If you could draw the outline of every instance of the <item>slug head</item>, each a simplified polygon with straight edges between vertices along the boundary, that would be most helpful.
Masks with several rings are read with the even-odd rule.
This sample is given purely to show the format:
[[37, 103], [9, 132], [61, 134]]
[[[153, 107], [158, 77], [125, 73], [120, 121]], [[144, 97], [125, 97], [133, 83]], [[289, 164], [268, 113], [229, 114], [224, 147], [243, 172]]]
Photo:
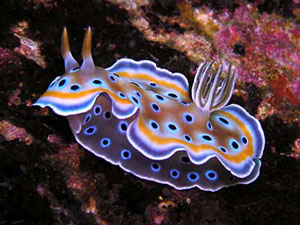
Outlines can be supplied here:
[[62, 34], [62, 55], [64, 59], [65, 71], [65, 75], [57, 77], [52, 81], [47, 90], [34, 104], [43, 107], [50, 106], [56, 114], [65, 116], [72, 115], [84, 112], [91, 108], [94, 103], [96, 98], [101, 90], [103, 83], [99, 78], [99, 75], [108, 75], [107, 71], [99, 67], [95, 67], [92, 57], [91, 52], [92, 34], [90, 26], [85, 35], [83, 43], [82, 54], [83, 61], [81, 67], [73, 57], [70, 51], [67, 29], [65, 27]]

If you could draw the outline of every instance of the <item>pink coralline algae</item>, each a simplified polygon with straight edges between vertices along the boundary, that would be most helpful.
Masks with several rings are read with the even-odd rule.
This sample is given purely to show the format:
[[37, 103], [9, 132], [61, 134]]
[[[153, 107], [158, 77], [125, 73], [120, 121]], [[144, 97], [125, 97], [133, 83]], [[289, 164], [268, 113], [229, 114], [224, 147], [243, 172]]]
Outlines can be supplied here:
[[[237, 67], [240, 81], [251, 82], [268, 89], [273, 95], [272, 105], [279, 110], [286, 103], [296, 106], [300, 105], [300, 58], [299, 29], [296, 24], [289, 20], [285, 20], [279, 16], [265, 14], [260, 15], [255, 8], [250, 5], [243, 5], [236, 9], [232, 15], [222, 21], [225, 25], [220, 30], [217, 34], [215, 41], [216, 46], [225, 58], [233, 62]], [[238, 44], [244, 48], [244, 52], [239, 52], [236, 48]]]
[[31, 1], [34, 3], [34, 8], [36, 9], [42, 6], [43, 7], [48, 10], [53, 9], [59, 8], [58, 7], [58, 0], [51, 0], [53, 1], [45, 0], [35, 0]]
[[293, 156], [298, 159], [300, 159], [300, 138], [299, 138], [295, 140], [294, 145], [292, 148], [292, 150], [294, 154]]
[[95, 183], [87, 173], [80, 172], [81, 162], [81, 158], [85, 152], [80, 148], [78, 144], [74, 144], [66, 145], [62, 143], [60, 137], [53, 135], [48, 135], [48, 142], [55, 144], [59, 147], [58, 153], [46, 156], [42, 159], [49, 160], [56, 164], [60, 168], [61, 168], [67, 178], [66, 183], [67, 187], [69, 188], [77, 195], [89, 193], [95, 189]]
[[42, 68], [44, 69], [48, 66], [47, 65], [41, 53], [41, 49], [40, 48], [41, 44], [37, 41], [31, 40], [30, 38], [26, 37], [27, 31], [29, 27], [27, 22], [25, 21], [21, 21], [23, 22], [20, 22], [11, 29], [13, 33], [20, 41], [20, 47], [16, 47], [13, 51], [27, 58], [28, 59], [32, 60], [36, 63]]
[[83, 153], [82, 149], [80, 148], [78, 144], [65, 145], [61, 143], [60, 139], [58, 136], [50, 135], [48, 137], [48, 141], [51, 143], [57, 144], [59, 148], [60, 148], [58, 153], [56, 154], [48, 155], [43, 159], [48, 160], [53, 160], [58, 162], [59, 163], [59, 167], [67, 167], [71, 169], [77, 170], [80, 166], [80, 158], [82, 157]]
[[158, 206], [151, 206], [149, 205], [146, 210], [146, 214], [148, 218], [149, 223], [152, 224], [158, 225], [167, 223], [168, 221], [169, 223], [168, 212], [168, 208], [176, 208], [177, 206], [176, 204], [171, 201], [164, 201], [160, 203], [159, 202]]
[[17, 139], [22, 142], [28, 145], [32, 144], [33, 140], [32, 136], [29, 134], [27, 132], [24, 128], [17, 127], [8, 121], [4, 120], [0, 121], [0, 135], [3, 136], [5, 141], [12, 141]]
[[15, 53], [8, 49], [0, 47], [0, 67], [2, 71], [7, 71], [7, 72], [11, 71], [10, 67], [11, 65], [13, 69], [14, 66], [18, 67], [21, 67], [22, 65], [22, 63], [16, 55], [15, 57]]
[[282, 153], [280, 154], [286, 156], [291, 157], [298, 160], [300, 159], [300, 138], [296, 139], [294, 143], [291, 147], [292, 151], [287, 153]]
[[8, 102], [8, 106], [16, 106], [20, 105], [21, 101], [20, 97], [18, 96], [21, 94], [21, 90], [19, 89], [15, 89], [17, 90], [13, 91], [12, 95], [10, 97]]
[[47, 140], [49, 143], [60, 145], [62, 144], [62, 138], [59, 136], [55, 134], [49, 134]]

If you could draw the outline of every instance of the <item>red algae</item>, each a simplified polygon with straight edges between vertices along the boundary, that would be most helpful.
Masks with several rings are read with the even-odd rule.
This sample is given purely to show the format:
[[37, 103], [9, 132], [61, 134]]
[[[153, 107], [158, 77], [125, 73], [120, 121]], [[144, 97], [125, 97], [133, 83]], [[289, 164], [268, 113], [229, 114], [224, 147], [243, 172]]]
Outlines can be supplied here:
[[88, 200], [84, 207], [84, 210], [86, 213], [97, 214], [98, 210], [97, 207], [97, 203], [94, 197], [91, 196]]
[[12, 27], [11, 30], [16, 37], [19, 38], [20, 42], [20, 47], [18, 47], [14, 48], [14, 52], [19, 54], [27, 58], [28, 59], [32, 60], [36, 63], [42, 68], [44, 69], [48, 66], [47, 65], [41, 53], [41, 43], [30, 39], [30, 38], [26, 37], [27, 33], [28, 33], [29, 25], [27, 21], [22, 21]]
[[5, 120], [1, 120], [3, 121], [0, 121], [0, 135], [4, 137], [4, 140], [8, 141], [12, 141], [17, 139], [21, 142], [25, 143], [27, 145], [31, 145], [33, 142], [33, 137], [23, 128], [18, 127], [14, 125], [10, 122]]
[[[271, 88], [273, 91], [275, 99], [274, 100], [274, 106], [280, 109], [280, 106], [283, 101], [287, 101], [291, 103], [293, 106], [297, 106], [300, 105], [300, 98], [296, 97], [294, 93], [291, 88], [287, 88], [288, 81], [287, 80], [283, 75], [277, 75], [279, 76], [275, 79], [271, 80], [270, 85], [271, 83]], [[298, 92], [299, 91], [297, 87], [295, 88], [296, 92]]]
[[38, 8], [42, 6], [48, 10], [52, 9], [56, 9], [58, 6], [58, 0], [54, 0], [50, 1], [46, 0], [33, 0], [34, 4], [34, 8]]
[[294, 143], [291, 147], [292, 151], [287, 153], [281, 153], [281, 155], [282, 155], [293, 158], [297, 160], [299, 160], [300, 158], [300, 137], [297, 139], [296, 139]]
[[146, 214], [148, 218], [149, 223], [152, 224], [158, 225], [167, 223], [170, 221], [169, 216], [169, 210], [173, 208], [177, 208], [178, 207], [176, 203], [171, 200], [166, 200], [161, 196], [158, 197], [159, 201], [159, 202], [157, 206], [148, 206], [146, 210]]
[[272, 106], [273, 104], [271, 103], [273, 98], [271, 97], [268, 98], [262, 101], [258, 107], [257, 114], [254, 116], [260, 120], [263, 120], [267, 118], [268, 117], [273, 116], [276, 111], [274, 107]]
[[59, 151], [57, 154], [53, 154], [43, 157], [44, 160], [50, 160], [63, 170], [65, 175], [67, 179], [66, 182], [66, 186], [73, 191], [74, 195], [78, 197], [85, 195], [92, 192], [95, 188], [95, 183], [91, 176], [84, 172], [80, 172], [81, 164], [81, 159], [84, 153], [83, 149], [79, 147], [78, 143], [67, 145], [63, 144], [61, 138], [56, 135], [50, 134], [47, 139], [49, 143], [53, 143], [59, 147]]
[[75, 170], [80, 168], [80, 159], [83, 155], [84, 153], [77, 143], [76, 144], [66, 145], [61, 143], [59, 138], [55, 136], [49, 135], [48, 137], [48, 141], [57, 144], [60, 148], [58, 153], [56, 154], [48, 155], [43, 158], [49, 160], [54, 160], [59, 162], [59, 166], [63, 168], [63, 167], [67, 167], [71, 169]]
[[70, 174], [69, 178], [66, 183], [68, 188], [72, 189], [74, 191], [80, 191], [80, 193], [93, 192], [91, 191], [95, 190], [95, 184], [94, 182], [90, 180], [90, 177], [83, 173], [82, 173], [79, 174], [74, 172]]
[[19, 96], [21, 94], [21, 90], [20, 89], [16, 89], [16, 91], [15, 89], [9, 99], [8, 104], [8, 106], [19, 106], [21, 104], [21, 100]]
[[292, 150], [294, 153], [293, 157], [297, 159], [300, 159], [300, 136], [299, 138], [295, 140], [294, 145], [293, 147], [292, 145]]
[[15, 57], [15, 53], [8, 49], [0, 47], [0, 67], [2, 71], [5, 71], [10, 72], [10, 66], [22, 67], [22, 63], [16, 55]]
[[[226, 20], [227, 24], [219, 31], [215, 40], [217, 48], [222, 52], [224, 57], [238, 65], [239, 80], [246, 82], [250, 82], [267, 89], [273, 93], [274, 100], [273, 103], [275, 108], [279, 110], [284, 109], [284, 105], [289, 103], [293, 106], [300, 105], [299, 85], [296, 84], [300, 77], [299, 55], [298, 30], [297, 25], [291, 21], [285, 20], [279, 16], [265, 14], [261, 15], [249, 4], [247, 5], [242, 5], [233, 12], [233, 20]], [[245, 47], [245, 56], [233, 56], [232, 49], [236, 43], [242, 43]], [[292, 86], [297, 88], [291, 89]]]
[[62, 143], [62, 137], [59, 136], [55, 134], [49, 134], [47, 140], [49, 143], [54, 144], [61, 145]]

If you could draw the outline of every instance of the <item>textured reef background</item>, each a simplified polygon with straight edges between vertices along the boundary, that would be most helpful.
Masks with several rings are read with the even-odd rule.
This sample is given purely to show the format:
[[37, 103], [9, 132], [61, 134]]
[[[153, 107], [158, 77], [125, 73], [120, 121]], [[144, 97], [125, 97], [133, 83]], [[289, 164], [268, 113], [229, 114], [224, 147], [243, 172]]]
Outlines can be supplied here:
[[[0, 1], [0, 94], [0, 224], [98, 224], [102, 225], [119, 224], [253, 224], [300, 224], [300, 24], [300, 0], [208, 0], [163, 1], [149, 0], [88, 0], [84, 1], [34, 0]], [[185, 74], [191, 83], [198, 65], [202, 60], [219, 59], [233, 64], [240, 75], [231, 102], [240, 104], [261, 121], [266, 137], [266, 146], [262, 160], [261, 176], [252, 184], [232, 187], [213, 193], [198, 190], [178, 191], [168, 186], [139, 179], [110, 164], [86, 151], [75, 142], [66, 119], [56, 115], [50, 110], [31, 106], [55, 77], [64, 73], [63, 62], [60, 51], [60, 36], [64, 25], [68, 27], [73, 55], [77, 59], [81, 59], [81, 45], [86, 26], [91, 25], [93, 29], [93, 57], [96, 65], [107, 67], [113, 64], [118, 58], [126, 57], [138, 60], [147, 59], [154, 61], [160, 67]]]

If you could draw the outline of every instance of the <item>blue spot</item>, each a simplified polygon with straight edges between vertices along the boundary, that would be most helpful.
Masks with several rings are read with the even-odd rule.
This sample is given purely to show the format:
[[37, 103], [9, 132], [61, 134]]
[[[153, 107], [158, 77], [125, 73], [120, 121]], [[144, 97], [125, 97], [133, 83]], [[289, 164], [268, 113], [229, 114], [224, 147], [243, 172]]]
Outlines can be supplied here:
[[111, 142], [109, 138], [102, 138], [100, 142], [101, 147], [106, 148], [110, 146]]
[[151, 168], [152, 171], [156, 173], [160, 171], [161, 167], [160, 164], [156, 163], [152, 163], [150, 168]]
[[69, 82], [70, 78], [69, 77], [65, 77], [65, 78], [59, 81], [58, 84], [58, 88], [61, 89], [65, 87]]
[[69, 73], [73, 73], [79, 70], [81, 68], [79, 67], [74, 67], [76, 68], [72, 68], [69, 72]]
[[85, 117], [83, 124], [87, 124], [91, 119], [92, 117], [90, 113], [88, 113]]
[[59, 83], [58, 85], [59, 87], [63, 87], [66, 83], [66, 79], [62, 79]]
[[248, 141], [247, 137], [243, 136], [241, 138], [241, 142], [245, 145], [249, 144], [248, 143]]
[[91, 81], [92, 85], [92, 86], [97, 87], [101, 86], [103, 83], [103, 81], [99, 79], [94, 79]]
[[167, 94], [169, 97], [176, 99], [178, 98], [178, 95], [174, 93], [171, 93], [171, 92]]
[[232, 149], [236, 151], [240, 149], [240, 146], [238, 142], [234, 139], [230, 139], [230, 145]]
[[111, 113], [109, 111], [105, 111], [103, 114], [103, 118], [107, 120], [109, 120], [111, 117]]
[[156, 112], [160, 112], [160, 109], [159, 105], [155, 104], [157, 103], [152, 103], [150, 104], [152, 109], [152, 110]]
[[110, 81], [114, 83], [115, 81], [116, 83], [116, 80], [114, 76], [110, 75], [109, 76]]
[[84, 131], [84, 134], [87, 135], [91, 135], [95, 134], [97, 130], [96, 126], [89, 126], [91, 127], [87, 127]]
[[159, 124], [156, 122], [152, 120], [149, 121], [150, 128], [154, 129], [155, 130], [159, 130]]
[[176, 124], [171, 123], [167, 123], [166, 126], [169, 131], [174, 132], [178, 130], [177, 126], [176, 125]]
[[192, 114], [188, 113], [183, 113], [182, 118], [185, 123], [192, 124], [194, 121], [194, 116]]
[[179, 100], [180, 104], [185, 106], [190, 105], [186, 102], [181, 100], [180, 101]]
[[159, 95], [155, 95], [156, 99], [160, 101], [160, 102], [164, 102], [165, 100], [165, 98], [163, 96]]
[[118, 79], [120, 79], [120, 76], [118, 74], [114, 73], [114, 76]]
[[130, 82], [133, 84], [137, 86], [137, 87], [141, 87], [138, 83], [134, 82]]
[[99, 116], [101, 114], [102, 110], [101, 106], [98, 105], [94, 106], [93, 111], [93, 112], [95, 116]]
[[202, 134], [201, 137], [201, 139], [205, 142], [211, 142], [209, 143], [213, 142], [213, 139], [211, 135], [206, 134]]
[[139, 101], [133, 96], [129, 97], [133, 100], [132, 101], [135, 105], [139, 105]]
[[185, 134], [184, 133], [183, 138], [185, 141], [190, 143], [191, 141], [192, 143], [192, 139], [189, 135]]
[[157, 87], [157, 84], [153, 82], [150, 82], [149, 85], [151, 87]]
[[119, 98], [125, 99], [127, 97], [123, 94], [125, 93], [119, 92], [118, 93], [118, 97], [121, 97]]
[[76, 92], [80, 90], [81, 88], [82, 87], [78, 84], [73, 84], [70, 88], [70, 89], [72, 92]]
[[226, 126], [230, 126], [230, 123], [229, 122], [225, 117], [221, 116], [217, 116], [217, 120], [223, 125]]
[[207, 170], [205, 173], [206, 178], [209, 180], [213, 181], [217, 180], [218, 176], [216, 172], [212, 170]]
[[121, 152], [121, 157], [123, 160], [127, 160], [131, 158], [132, 155], [130, 151], [126, 149], [123, 149]]
[[121, 133], [126, 133], [126, 131], [128, 127], [128, 123], [125, 121], [120, 121], [119, 124], [118, 128]]
[[211, 131], [213, 130], [213, 127], [210, 121], [208, 121], [207, 124], [207, 129]]
[[138, 98], [141, 98], [142, 96], [137, 90], [135, 93]]
[[170, 172], [170, 176], [174, 179], [176, 179], [180, 176], [180, 172], [178, 170], [174, 169], [173, 168]]
[[219, 148], [219, 150], [226, 154], [228, 151], [225, 147], [221, 146], [217, 147]]
[[193, 183], [199, 180], [200, 176], [199, 177], [198, 173], [194, 172], [191, 172], [187, 174], [188, 180]]

